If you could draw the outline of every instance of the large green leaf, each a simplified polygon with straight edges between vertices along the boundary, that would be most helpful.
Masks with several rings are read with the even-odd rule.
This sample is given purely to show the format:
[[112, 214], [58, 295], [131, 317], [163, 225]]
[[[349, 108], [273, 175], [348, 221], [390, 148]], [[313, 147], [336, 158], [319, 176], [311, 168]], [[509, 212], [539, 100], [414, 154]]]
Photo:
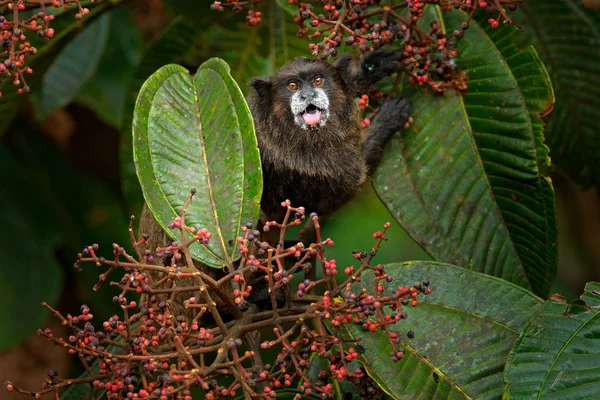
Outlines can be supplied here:
[[558, 0], [554, 1], [528, 0], [518, 5], [519, 9], [514, 15], [516, 21], [525, 27], [525, 31], [516, 37], [518, 43], [534, 44], [549, 71], [557, 97], [554, 109], [547, 120], [546, 136], [552, 152], [553, 161], [559, 169], [565, 171], [575, 180], [585, 186], [594, 185], [600, 189], [600, 88], [598, 84], [600, 80], [600, 30], [598, 26], [600, 22], [600, 12], [582, 6], [580, 0]]
[[[410, 90], [408, 95], [413, 103], [415, 124], [391, 140], [375, 179], [376, 191], [393, 215], [433, 258], [503, 278], [533, 291], [540, 296], [547, 296], [556, 274], [556, 229], [554, 195], [550, 182], [543, 174], [549, 159], [542, 135], [542, 123], [538, 115], [553, 99], [548, 77], [533, 48], [518, 51], [512, 42], [513, 28], [509, 26], [494, 30], [472, 20], [469, 30], [458, 44], [458, 67], [469, 74], [469, 90], [465, 93], [450, 92], [444, 97], [436, 97], [418, 90]], [[445, 30], [451, 31], [467, 18], [463, 12], [444, 13]]]
[[128, 87], [123, 110], [119, 151], [120, 159], [119, 158], [122, 185], [122, 189], [131, 214], [140, 215], [144, 201], [133, 161], [132, 125], [133, 115], [136, 99], [140, 89], [149, 76], [162, 66], [172, 62], [189, 47], [189, 38], [194, 37], [199, 26], [186, 21], [183, 17], [177, 17], [166, 27], [162, 31], [158, 37], [148, 44], [144, 51], [134, 76]]
[[[195, 258], [209, 265], [219, 268], [232, 263], [238, 254], [235, 239], [240, 233], [242, 225], [247, 222], [255, 222], [258, 218], [262, 188], [261, 164], [251, 114], [239, 88], [231, 76], [227, 64], [219, 59], [213, 58], [202, 64], [193, 78], [184, 67], [168, 65], [160, 69], [145, 82], [137, 99], [133, 122], [134, 160], [146, 203], [164, 229], [180, 213], [190, 188], [197, 188], [197, 193], [188, 210], [187, 225], [207, 228], [214, 235], [207, 247], [196, 244], [189, 248]], [[174, 239], [181, 240], [175, 232], [167, 229]]]
[[[418, 305], [405, 310], [409, 318], [392, 326], [391, 330], [399, 333], [401, 340], [400, 348], [405, 349], [405, 356], [394, 364], [390, 357], [391, 347], [384, 333], [369, 334], [357, 325], [347, 325], [353, 336], [362, 338], [361, 344], [365, 350], [363, 361], [369, 373], [388, 394], [397, 399], [496, 399], [501, 397], [503, 385], [502, 374], [508, 355], [522, 328], [530, 317], [541, 307], [542, 301], [526, 290], [501, 279], [447, 264], [432, 262], [410, 262], [386, 265], [386, 270], [394, 279], [392, 283], [384, 283], [387, 290], [426, 279], [430, 280], [431, 294], [420, 299]], [[371, 278], [363, 278], [368, 291], [373, 291]], [[408, 338], [407, 331], [413, 331], [416, 336], [412, 339]]]
[[511, 353], [505, 370], [506, 392], [508, 399], [586, 399], [597, 398], [600, 393], [600, 283], [593, 282], [586, 285], [585, 292], [578, 301], [571, 304], [549, 300], [523, 330], [520, 337]]
[[96, 71], [99, 62], [107, 42], [111, 20], [110, 13], [106, 13], [90, 24], [71, 41], [65, 47], [54, 60], [44, 75], [42, 83], [34, 88], [33, 100], [37, 117], [41, 122], [54, 111], [67, 105], [78, 95], [80, 90]]
[[[46, 41], [39, 45], [41, 43], [34, 35], [30, 35], [32, 45], [37, 46], [38, 50], [37, 54], [28, 58], [28, 64], [33, 70], [33, 74], [27, 77], [27, 82], [29, 86], [33, 88], [41, 82], [45, 72], [50, 66], [53, 60], [59, 53], [70, 41], [79, 32], [103, 13], [122, 2], [124, 0], [111, 0], [90, 6], [90, 12], [84, 19], [79, 21], [74, 18], [74, 15], [77, 11], [76, 7], [72, 8], [67, 12], [60, 13], [52, 22], [51, 26], [55, 29], [56, 33], [53, 38]], [[17, 115], [17, 111], [23, 102], [28, 97], [25, 95], [18, 95], [12, 84], [12, 80], [4, 80], [4, 82], [0, 82], [0, 90], [3, 94], [0, 104], [0, 136], [4, 134], [13, 119]], [[81, 5], [87, 5], [90, 1], [85, 1]]]

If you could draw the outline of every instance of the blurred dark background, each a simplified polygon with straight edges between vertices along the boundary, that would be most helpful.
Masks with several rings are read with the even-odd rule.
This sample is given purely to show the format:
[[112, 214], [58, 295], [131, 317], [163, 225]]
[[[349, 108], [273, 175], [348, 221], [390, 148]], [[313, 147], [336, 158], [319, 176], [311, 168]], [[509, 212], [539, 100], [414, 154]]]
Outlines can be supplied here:
[[[145, 78], [164, 63], [177, 62], [193, 70], [206, 58], [217, 55], [229, 62], [235, 77], [245, 91], [248, 78], [264, 72], [264, 62], [276, 67], [278, 61], [269, 42], [269, 29], [290, 30], [288, 49], [299, 55], [308, 55], [308, 42], [296, 39], [294, 24], [272, 26], [292, 18], [272, 8], [260, 28], [246, 27], [243, 14], [212, 12], [209, 1], [180, 1], [142, 0], [128, 1], [96, 18], [63, 47], [56, 49], [57, 58], [39, 70], [45, 72], [16, 107], [6, 106], [9, 96], [0, 99], [0, 118], [8, 124], [0, 137], [0, 224], [2, 228], [0, 276], [0, 325], [0, 381], [11, 379], [20, 386], [39, 387], [49, 366], [68, 374], [71, 359], [61, 348], [50, 346], [34, 333], [38, 327], [50, 327], [60, 334], [62, 328], [40, 304], [44, 300], [65, 312], [74, 312], [84, 303], [90, 306], [98, 321], [106, 319], [119, 310], [113, 306], [111, 289], [107, 284], [98, 292], [91, 291], [99, 272], [89, 267], [79, 273], [72, 268], [77, 254], [86, 245], [99, 242], [101, 250], [109, 251], [112, 243], [129, 244], [127, 229], [130, 214], [139, 214], [141, 202], [135, 178], [123, 161], [131, 154], [130, 121], [136, 94]], [[585, 190], [562, 172], [554, 171], [551, 176], [556, 190], [560, 232], [559, 276], [554, 289], [570, 299], [581, 294], [586, 281], [600, 280], [600, 196], [593, 186]], [[376, 258], [381, 263], [429, 258], [393, 219], [368, 185], [360, 195], [336, 214], [326, 225], [324, 235], [335, 239], [336, 245], [330, 252], [341, 267], [352, 263], [352, 249], [368, 250], [372, 244], [371, 234], [388, 221], [392, 222], [389, 239]], [[184, 22], [181, 15], [194, 16]], [[4, 92], [15, 90], [5, 84]], [[228, 47], [231, 42], [239, 42], [236, 47]], [[5, 392], [0, 398], [12, 398]]]

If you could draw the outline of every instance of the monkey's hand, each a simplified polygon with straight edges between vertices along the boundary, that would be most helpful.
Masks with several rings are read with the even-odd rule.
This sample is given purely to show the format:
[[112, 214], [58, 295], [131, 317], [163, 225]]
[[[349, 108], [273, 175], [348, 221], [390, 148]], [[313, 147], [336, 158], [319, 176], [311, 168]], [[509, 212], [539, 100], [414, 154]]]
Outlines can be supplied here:
[[386, 142], [392, 135], [403, 127], [407, 123], [412, 107], [408, 100], [401, 96], [394, 96], [389, 98], [381, 105], [379, 113], [376, 115], [371, 129], [378, 135], [387, 135]]
[[407, 122], [412, 108], [410, 102], [401, 96], [396, 96], [388, 98], [382, 105], [379, 112], [370, 126], [362, 143], [361, 150], [365, 159], [368, 169], [370, 177], [378, 165], [383, 154], [383, 150], [385, 146], [394, 133], [401, 129]]
[[387, 76], [398, 70], [402, 56], [402, 52], [384, 49], [380, 49], [375, 51], [367, 53], [364, 56], [361, 64], [364, 78], [371, 86]]
[[383, 78], [398, 70], [403, 52], [380, 49], [375, 51], [364, 54], [360, 60], [349, 53], [342, 54], [332, 65], [337, 69], [353, 96], [359, 96], [368, 92], [373, 85]]

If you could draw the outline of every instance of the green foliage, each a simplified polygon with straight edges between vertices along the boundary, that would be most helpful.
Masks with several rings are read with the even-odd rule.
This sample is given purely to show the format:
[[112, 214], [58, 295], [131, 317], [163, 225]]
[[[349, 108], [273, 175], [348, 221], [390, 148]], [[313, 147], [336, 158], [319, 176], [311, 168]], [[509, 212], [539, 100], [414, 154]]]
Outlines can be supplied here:
[[[92, 109], [103, 122], [118, 129], [121, 127], [122, 121], [126, 118], [130, 120], [133, 107], [125, 109], [126, 98], [129, 94], [128, 89], [140, 64], [142, 55], [142, 39], [139, 31], [131, 17], [128, 9], [124, 7], [119, 7], [109, 13], [110, 23], [107, 42], [111, 44], [105, 47], [93, 78], [87, 81], [77, 97], [77, 102], [83, 104]], [[141, 85], [141, 81], [135, 92], [132, 102], [133, 103]], [[152, 71], [158, 68], [157, 65]]]
[[[430, 257], [434, 260], [389, 265], [394, 285], [429, 279], [433, 292], [415, 307], [407, 307], [408, 319], [397, 326], [405, 356], [395, 364], [390, 359], [391, 346], [382, 332], [367, 335], [359, 325], [348, 325], [346, 333], [362, 340], [365, 353], [361, 360], [371, 377], [393, 398], [458, 399], [592, 398], [600, 391], [599, 336], [600, 284], [590, 282], [580, 300], [569, 304], [546, 299], [556, 276], [557, 241], [554, 191], [547, 175], [551, 161], [544, 140], [544, 129], [554, 163], [584, 186], [599, 185], [600, 54], [598, 50], [600, 13], [583, 8], [577, 0], [525, 0], [515, 20], [526, 27], [525, 33], [508, 26], [492, 30], [484, 17], [472, 21], [463, 39], [457, 42], [459, 70], [468, 74], [468, 91], [438, 96], [411, 87], [404, 90], [414, 105], [414, 124], [391, 140], [373, 185], [384, 206], [428, 254], [415, 249], [399, 229], [392, 228], [376, 262]], [[193, 257], [219, 269], [237, 258], [235, 239], [244, 223], [257, 221], [262, 187], [260, 160], [251, 116], [242, 94], [251, 77], [270, 74], [293, 57], [308, 56], [308, 41], [297, 38], [290, 16], [298, 11], [285, 0], [267, 3], [262, 24], [254, 28], [209, 10], [209, 3], [172, 0], [165, 3], [176, 16], [140, 53], [140, 34], [123, 10], [105, 13], [121, 0], [97, 3], [81, 23], [73, 18], [74, 10], [56, 15], [56, 38], [39, 44], [39, 54], [30, 58], [34, 74], [27, 81], [36, 90], [33, 105], [39, 119], [77, 99], [92, 108], [102, 120], [121, 130], [120, 157], [122, 191], [130, 211], [138, 216], [144, 198], [164, 229], [179, 214], [191, 187], [197, 190], [188, 212], [188, 224], [206, 228], [214, 235], [209, 246], [192, 245]], [[57, 303], [65, 280], [59, 256], [72, 256], [92, 239], [106, 248], [114, 241], [128, 246], [124, 208], [117, 196], [97, 181], [76, 171], [48, 144], [24, 134], [12, 146], [0, 144], [1, 175], [0, 218], [11, 239], [0, 244], [0, 257], [6, 261], [0, 270], [0, 289], [5, 306], [0, 314], [0, 350], [8, 349], [41, 325], [49, 315], [39, 302]], [[342, 265], [352, 262], [350, 249], [364, 249], [365, 233], [376, 229], [390, 217], [369, 189], [326, 222], [324, 234], [340, 243], [328, 254]], [[107, 289], [89, 296], [98, 271], [85, 270], [72, 289], [77, 298], [94, 301], [98, 321], [116, 311]], [[4, 81], [0, 112], [0, 135], [6, 130], [23, 101]], [[443, 14], [430, 5], [427, 20], [438, 19], [449, 33], [468, 17], [459, 10]], [[192, 77], [186, 68], [171, 64], [199, 44], [194, 61], [216, 55], [226, 60], [210, 59]], [[70, 387], [65, 399], [88, 395], [88, 386]], [[545, 128], [541, 117], [553, 103], [556, 92], [556, 104]], [[302, 391], [286, 389], [277, 398], [291, 399]], [[328, 363], [321, 357], [311, 373]], [[339, 396], [353, 393], [335, 386]], [[409, 329], [416, 333], [415, 339], [407, 339]]]
[[281, 8], [270, 2], [265, 14], [263, 23], [257, 27], [251, 28], [240, 22], [236, 23], [232, 22], [226, 26], [215, 25], [208, 32], [206, 39], [209, 43], [208, 54], [217, 54], [230, 65], [234, 79], [242, 86], [242, 90], [246, 92], [248, 88], [247, 83], [255, 76], [271, 75], [281, 66], [295, 57], [307, 56], [308, 46], [307, 41], [297, 38], [296, 34], [297, 28]]
[[513, 399], [569, 398], [573, 399], [594, 398], [600, 391], [600, 283], [589, 283], [580, 299], [571, 304], [560, 301], [548, 300], [537, 314], [527, 323], [509, 357], [504, 376], [506, 383], [506, 398]]
[[[214, 235], [208, 246], [194, 245], [189, 249], [195, 258], [217, 268], [232, 264], [237, 256], [236, 240], [244, 223], [257, 221], [262, 190], [262, 173], [252, 117], [240, 90], [230, 74], [228, 65], [219, 59], [211, 59], [200, 66], [195, 76], [191, 77], [185, 68], [175, 65], [167, 65], [151, 76], [142, 87], [136, 105], [133, 124], [134, 146], [134, 160], [146, 202], [161, 225], [168, 232], [167, 225], [179, 215], [187, 197], [186, 193], [194, 187], [198, 192], [188, 209], [187, 225], [206, 228]], [[182, 239], [171, 232], [175, 241]]]
[[519, 45], [534, 45], [550, 74], [556, 95], [556, 103], [546, 122], [546, 136], [548, 144], [551, 149], [552, 161], [561, 170], [567, 172], [569, 176], [585, 187], [594, 186], [600, 189], [600, 86], [600, 53], [598, 49], [600, 41], [600, 12], [583, 6], [579, 0], [558, 0], [554, 1], [528, 0], [519, 5], [518, 11], [515, 15], [515, 21], [526, 29], [514, 38]]
[[218, 13], [216, 12], [212, 12], [209, 8], [210, 3], [205, 1], [191, 0], [165, 0], [165, 4], [169, 10], [177, 16], [182, 16], [188, 18], [192, 20], [196, 19], [204, 15], [208, 14], [212, 17], [217, 17]]
[[[346, 326], [353, 336], [362, 338], [361, 345], [365, 348], [364, 363], [373, 378], [394, 398], [419, 398], [476, 399], [491, 399], [500, 397], [503, 387], [502, 372], [509, 352], [526, 322], [540, 308], [542, 301], [530, 292], [500, 279], [447, 264], [431, 262], [409, 262], [402, 264], [393, 264], [386, 266], [386, 271], [395, 279], [390, 283], [384, 283], [384, 287], [396, 287], [400, 284], [431, 279], [432, 293], [422, 299], [416, 307], [407, 307], [408, 320], [399, 323], [391, 329], [399, 334], [401, 341], [400, 348], [405, 348], [405, 356], [394, 365], [390, 359], [391, 346], [383, 332], [369, 334], [356, 324]], [[365, 277], [364, 281], [368, 292], [373, 292], [372, 281]], [[409, 339], [406, 334], [409, 330], [415, 333], [414, 339]]]
[[[417, 90], [407, 91], [413, 103], [415, 124], [392, 140], [375, 178], [375, 189], [390, 211], [409, 233], [435, 260], [447, 262], [500, 277], [529, 289], [541, 296], [547, 296], [556, 274], [556, 222], [553, 190], [545, 173], [547, 150], [543, 144], [542, 125], [537, 113], [553, 100], [550, 83], [542, 63], [531, 48], [517, 51], [511, 39], [515, 29], [507, 26], [498, 30], [486, 29], [479, 23], [472, 20], [469, 32], [457, 45], [459, 67], [469, 75], [469, 90], [464, 93], [451, 93], [443, 97], [435, 97]], [[467, 18], [465, 14], [453, 12], [443, 15], [447, 30], [451, 31]]]
[[[4, 189], [0, 201], [0, 219], [4, 230], [11, 233], [11, 241], [0, 244], [0, 256], [4, 261], [0, 273], [0, 289], [4, 303], [0, 313], [0, 323], [3, 328], [0, 332], [0, 350], [6, 350], [24, 339], [24, 332], [31, 333], [41, 325], [48, 316], [48, 311], [39, 305], [43, 301], [53, 304], [57, 301], [63, 284], [63, 277], [58, 263], [53, 254], [59, 240], [54, 230], [60, 221], [55, 214], [45, 212], [40, 200], [38, 189], [22, 178], [22, 167], [11, 155], [7, 146], [0, 146], [0, 153], [3, 172], [0, 176], [0, 184]], [[29, 257], [18, 257], [25, 253]], [[27, 298], [22, 297], [27, 292]]]
[[111, 20], [111, 15], [107, 12], [91, 23], [81, 32], [70, 41], [54, 60], [43, 76], [43, 81], [35, 87], [33, 100], [37, 117], [41, 122], [55, 110], [62, 108], [72, 102], [83, 86], [95, 73], [107, 42]]
[[[64, 47], [88, 24], [92, 23], [94, 20], [105, 12], [122, 2], [122, 0], [112, 0], [100, 3], [93, 7], [83, 21], [79, 21], [74, 18], [77, 9], [71, 9], [67, 12], [63, 12], [54, 19], [53, 26], [57, 33], [51, 40], [45, 41], [38, 45], [40, 41], [32, 37], [31, 41], [33, 45], [38, 47], [37, 54], [29, 58], [28, 65], [36, 72], [28, 78], [28, 83], [30, 87], [35, 87], [40, 84], [46, 70], [51, 66], [53, 61]], [[14, 88], [8, 88], [12, 83], [7, 80], [0, 82], [0, 89], [3, 93], [2, 100], [0, 103], [0, 137], [5, 133], [16, 114], [18, 109], [26, 98], [26, 96], [18, 95]], [[87, 1], [81, 3], [87, 6]]]
[[323, 236], [336, 239], [336, 245], [327, 251], [328, 257], [334, 259], [341, 265], [351, 265], [355, 260], [352, 255], [352, 250], [364, 248], [365, 242], [365, 233], [374, 232], [380, 229], [382, 222], [390, 221], [391, 225], [386, 234], [389, 243], [394, 243], [393, 246], [383, 245], [377, 253], [377, 262], [382, 264], [406, 260], [431, 260], [430, 256], [416, 243], [410, 237], [388, 211], [378, 198], [371, 185], [365, 185], [361, 192], [333, 215], [323, 226]]
[[[0, 314], [0, 322], [4, 328], [0, 332], [0, 348], [5, 349], [23, 340], [38, 328], [43, 326], [50, 314], [41, 304], [42, 300], [55, 307], [64, 286], [64, 275], [73, 273], [72, 265], [79, 251], [92, 240], [108, 249], [115, 240], [127, 247], [130, 242], [127, 233], [127, 219], [115, 194], [101, 182], [74, 169], [52, 145], [29, 131], [23, 129], [11, 148], [3, 144], [0, 148], [0, 171], [0, 183], [3, 189], [0, 199], [0, 220], [6, 232], [10, 232], [10, 240], [0, 241], [0, 255], [10, 262], [3, 262], [0, 268], [2, 298], [6, 305]], [[73, 286], [68, 288], [73, 298], [77, 292], [80, 300], [94, 304], [96, 318], [108, 318], [117, 310], [112, 303], [111, 292], [108, 288], [102, 292], [95, 292], [90, 289], [97, 281], [97, 271], [89, 269], [77, 274]], [[70, 270], [59, 267], [66, 257]]]

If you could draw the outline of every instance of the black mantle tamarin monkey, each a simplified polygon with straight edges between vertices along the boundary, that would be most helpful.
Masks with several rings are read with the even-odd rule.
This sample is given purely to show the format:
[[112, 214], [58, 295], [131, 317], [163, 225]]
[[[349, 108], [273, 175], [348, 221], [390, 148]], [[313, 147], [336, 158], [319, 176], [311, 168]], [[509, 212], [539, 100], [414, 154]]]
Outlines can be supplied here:
[[247, 98], [254, 120], [262, 162], [264, 185], [260, 208], [269, 220], [280, 220], [285, 211], [280, 204], [284, 199], [290, 199], [293, 205], [305, 207], [308, 213], [315, 212], [322, 216], [329, 215], [357, 194], [363, 184], [373, 173], [381, 158], [384, 146], [392, 135], [405, 125], [409, 116], [410, 104], [401, 97], [393, 97], [384, 102], [378, 114], [369, 128], [363, 132], [359, 110], [355, 104], [355, 98], [362, 93], [367, 93], [372, 85], [398, 68], [398, 52], [380, 50], [366, 55], [362, 61], [356, 60], [349, 54], [344, 54], [333, 65], [321, 60], [298, 58], [286, 64], [270, 77], [253, 78], [250, 83], [255, 91]]
[[[264, 181], [261, 210], [265, 220], [281, 220], [286, 211], [280, 203], [289, 198], [294, 206], [304, 206], [308, 213], [315, 212], [325, 217], [354, 197], [379, 164], [385, 145], [393, 134], [402, 128], [409, 118], [410, 103], [401, 97], [391, 97], [385, 101], [368, 129], [362, 130], [360, 112], [355, 102], [356, 97], [369, 91], [372, 85], [398, 69], [400, 53], [385, 49], [365, 54], [361, 60], [344, 53], [333, 65], [325, 61], [303, 58], [294, 59], [282, 67], [271, 76], [253, 78], [250, 83], [254, 91], [247, 99], [253, 116], [260, 151]], [[148, 235], [148, 248], [152, 250], [171, 241], [153, 217], [147, 206], [144, 206], [139, 231]], [[195, 262], [195, 267], [217, 278], [222, 275], [222, 271]], [[260, 291], [254, 290], [249, 302], [260, 300]], [[264, 298], [269, 297], [264, 289]]]

